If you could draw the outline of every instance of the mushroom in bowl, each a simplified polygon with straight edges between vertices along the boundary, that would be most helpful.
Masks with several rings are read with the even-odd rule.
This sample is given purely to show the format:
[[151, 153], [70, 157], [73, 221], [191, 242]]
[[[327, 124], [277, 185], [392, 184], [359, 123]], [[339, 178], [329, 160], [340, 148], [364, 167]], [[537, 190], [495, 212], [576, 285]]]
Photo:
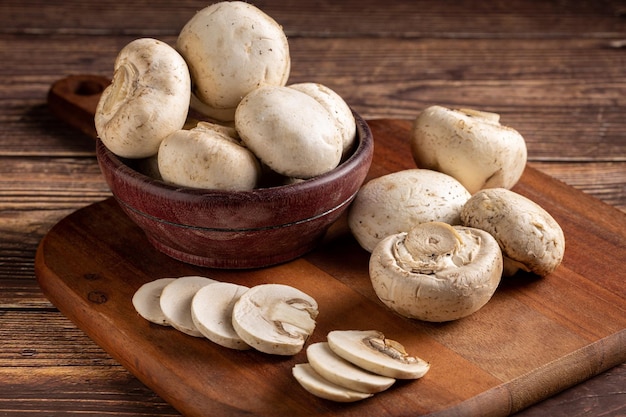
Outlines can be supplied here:
[[373, 156], [373, 137], [365, 121], [355, 112], [357, 130], [354, 148], [337, 167], [321, 175], [290, 184], [242, 191], [207, 189], [180, 186], [147, 176], [135, 168], [139, 161], [122, 158], [114, 154], [98, 139], [96, 149], [99, 165], [112, 192], [123, 210], [145, 233], [148, 239], [157, 249], [174, 258], [195, 265], [218, 268], [255, 268], [285, 262], [302, 255], [316, 247], [330, 227], [349, 206], [367, 175]]

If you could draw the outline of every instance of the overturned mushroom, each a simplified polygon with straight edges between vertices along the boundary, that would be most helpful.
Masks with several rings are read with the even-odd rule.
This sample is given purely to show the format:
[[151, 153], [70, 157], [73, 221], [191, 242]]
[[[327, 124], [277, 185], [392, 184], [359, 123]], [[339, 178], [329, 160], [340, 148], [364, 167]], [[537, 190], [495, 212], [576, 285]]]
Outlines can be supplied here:
[[562, 229], [555, 219], [544, 209], [532, 200], [513, 191], [502, 188], [480, 190], [468, 200], [461, 212], [461, 219], [463, 224], [472, 227], [483, 229], [494, 236], [501, 248], [504, 258], [504, 276], [512, 276], [519, 270], [531, 272], [540, 276], [544, 276], [554, 271], [562, 261], [565, 249], [565, 239]]
[[200, 102], [225, 116], [233, 113], [241, 99], [252, 90], [264, 85], [285, 85], [289, 76], [290, 68], [290, 59], [288, 41], [281, 27], [275, 20], [253, 5], [240, 1], [221, 1], [213, 4], [199, 11], [185, 24], [178, 36], [176, 47], [188, 63], [194, 87], [194, 93]]
[[149, 157], [157, 153], [161, 141], [168, 135], [184, 126], [190, 104], [191, 84], [188, 68], [184, 60], [172, 47], [156, 39], [142, 38], [128, 43], [119, 53], [115, 62], [115, 70], [111, 85], [104, 90], [95, 112], [95, 125], [99, 137], [107, 148], [116, 155], [128, 158], [142, 158]]
[[510, 188], [517, 183], [526, 165], [527, 151], [525, 140], [516, 130], [500, 124], [498, 114], [468, 109], [454, 110], [439, 106], [431, 106], [426, 109], [415, 119], [410, 139], [413, 157], [418, 167], [440, 171], [452, 176], [465, 186], [472, 194], [480, 189], [497, 187]]
[[441, 322], [459, 319], [477, 311], [489, 301], [497, 288], [502, 274], [502, 255], [498, 244], [490, 234], [482, 230], [436, 222], [417, 225], [407, 233], [401, 233], [387, 237], [378, 244], [371, 255], [369, 269], [372, 285], [379, 299], [391, 309], [404, 316], [431, 322]]
[[371, 252], [379, 241], [390, 235], [410, 230], [415, 225], [426, 222], [437, 221], [453, 224], [460, 224], [460, 211], [471, 195], [455, 178], [436, 171], [423, 169], [409, 169], [385, 175], [371, 180], [361, 187], [349, 210], [348, 221], [351, 232], [362, 247]]
[[238, 191], [253, 189], [257, 184], [261, 175], [261, 165], [251, 151], [238, 142], [236, 138], [227, 134], [228, 128], [219, 126], [204, 122], [200, 122], [196, 127], [190, 130], [179, 130], [166, 137], [161, 143], [158, 154], [158, 169], [163, 180], [177, 185], [197, 188], [231, 190]]

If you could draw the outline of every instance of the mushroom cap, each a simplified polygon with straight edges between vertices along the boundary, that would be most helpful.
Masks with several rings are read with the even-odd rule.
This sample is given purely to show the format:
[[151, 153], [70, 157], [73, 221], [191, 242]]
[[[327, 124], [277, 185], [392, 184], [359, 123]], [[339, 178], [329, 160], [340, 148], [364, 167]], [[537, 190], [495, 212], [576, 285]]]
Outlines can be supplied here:
[[542, 207], [528, 198], [508, 189], [500, 188], [482, 190], [473, 195], [466, 203], [461, 212], [461, 220], [464, 225], [482, 229], [493, 235], [500, 246], [504, 257], [505, 276], [511, 276], [519, 269], [531, 272], [540, 276], [544, 276], [554, 271], [562, 261], [565, 249], [565, 239], [563, 231], [555, 219]]
[[410, 137], [412, 155], [418, 167], [440, 171], [452, 176], [464, 185], [472, 194], [480, 189], [497, 187], [512, 188], [519, 180], [526, 165], [527, 157], [527, 150], [525, 141], [521, 134], [509, 127], [501, 125], [497, 114], [466, 109], [454, 110], [439, 106], [431, 106], [418, 115], [414, 122]]
[[234, 109], [241, 99], [255, 88], [264, 85], [285, 85], [290, 73], [290, 60], [288, 40], [282, 28], [275, 20], [253, 5], [240, 1], [221, 1], [213, 4], [197, 12], [185, 25], [179, 33], [176, 46], [188, 63], [194, 87], [194, 92], [200, 101], [215, 109]]
[[470, 197], [470, 193], [454, 178], [441, 172], [424, 169], [409, 169], [391, 173], [371, 180], [362, 186], [350, 207], [348, 214], [348, 224], [353, 235], [364, 249], [371, 252], [379, 241], [387, 236], [402, 232], [406, 232], [416, 225], [424, 222], [439, 221], [451, 224], [460, 224], [460, 213], [463, 206]]
[[103, 92], [97, 106], [94, 120], [98, 136], [109, 150], [119, 156], [129, 158], [142, 158], [149, 157], [157, 153], [161, 141], [168, 135], [184, 126], [189, 108], [191, 89], [190, 75], [186, 62], [174, 48], [159, 40], [148, 38], [141, 38], [128, 43], [118, 54], [115, 63], [112, 83]]
[[503, 268], [502, 254], [496, 240], [488, 233], [483, 230], [460, 226], [452, 226], [442, 223], [425, 223], [415, 227], [409, 232], [388, 236], [377, 245], [370, 258], [369, 270], [371, 282], [378, 297], [386, 306], [403, 316], [431, 322], [441, 322], [459, 319], [474, 313], [484, 306], [491, 298], [499, 285]]
[[235, 126], [243, 142], [260, 160], [276, 172], [285, 176], [305, 179], [320, 175], [334, 169], [339, 164], [342, 153], [342, 141], [340, 133], [330, 114], [322, 105], [309, 95], [292, 88], [276, 86], [265, 86], [258, 88], [247, 95], [238, 106], [235, 115]]
[[232, 316], [232, 323], [238, 335], [250, 346], [262, 352], [280, 355], [293, 355], [299, 352], [315, 327], [315, 319], [318, 313], [318, 305], [314, 298], [291, 286], [280, 284], [261, 284], [251, 288], [241, 296], [234, 306]]
[[209, 124], [201, 123], [196, 127], [190, 130], [178, 130], [166, 137], [161, 143], [158, 154], [158, 166], [161, 177], [164, 181], [181, 186], [189, 187], [238, 191], [251, 190], [258, 184], [261, 174], [261, 166], [254, 154], [235, 139], [217, 128], [211, 128]]
[[290, 87], [309, 95], [312, 97], [328, 110], [336, 124], [341, 134], [342, 140], [343, 154], [346, 154], [351, 148], [355, 141], [356, 135], [356, 121], [350, 108], [340, 95], [330, 88], [322, 84], [309, 82], [288, 85]]

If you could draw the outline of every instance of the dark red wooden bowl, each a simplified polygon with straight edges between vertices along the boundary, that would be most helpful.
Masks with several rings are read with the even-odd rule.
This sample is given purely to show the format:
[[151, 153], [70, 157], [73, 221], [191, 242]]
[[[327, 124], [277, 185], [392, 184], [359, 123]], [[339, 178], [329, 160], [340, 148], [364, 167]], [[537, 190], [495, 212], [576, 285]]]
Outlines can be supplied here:
[[367, 175], [373, 157], [373, 140], [371, 132], [365, 121], [355, 113], [357, 124], [357, 142], [353, 151], [337, 168], [323, 175], [295, 184], [264, 188], [241, 192], [195, 189], [174, 186], [151, 178], [133, 169], [122, 159], [113, 154], [98, 139], [96, 148], [99, 165], [113, 194], [126, 214], [144, 231], [149, 241], [160, 251], [183, 262], [206, 267], [235, 269], [263, 267], [292, 260], [315, 248], [330, 227], [348, 207]]

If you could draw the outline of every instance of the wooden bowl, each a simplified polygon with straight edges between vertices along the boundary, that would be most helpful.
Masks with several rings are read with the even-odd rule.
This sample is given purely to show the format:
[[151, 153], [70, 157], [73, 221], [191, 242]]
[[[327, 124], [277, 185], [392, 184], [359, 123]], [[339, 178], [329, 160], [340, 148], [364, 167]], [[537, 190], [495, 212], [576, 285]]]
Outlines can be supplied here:
[[373, 140], [371, 132], [365, 121], [356, 112], [357, 138], [354, 150], [337, 168], [323, 175], [294, 184], [238, 192], [177, 187], [149, 177], [132, 168], [127, 162], [113, 154], [98, 139], [96, 149], [100, 168], [114, 196], [124, 211], [145, 233], [149, 241], [156, 249], [178, 260], [203, 267], [236, 269], [265, 267], [295, 259], [316, 247], [330, 227], [348, 207], [365, 179], [372, 161], [373, 151]]

